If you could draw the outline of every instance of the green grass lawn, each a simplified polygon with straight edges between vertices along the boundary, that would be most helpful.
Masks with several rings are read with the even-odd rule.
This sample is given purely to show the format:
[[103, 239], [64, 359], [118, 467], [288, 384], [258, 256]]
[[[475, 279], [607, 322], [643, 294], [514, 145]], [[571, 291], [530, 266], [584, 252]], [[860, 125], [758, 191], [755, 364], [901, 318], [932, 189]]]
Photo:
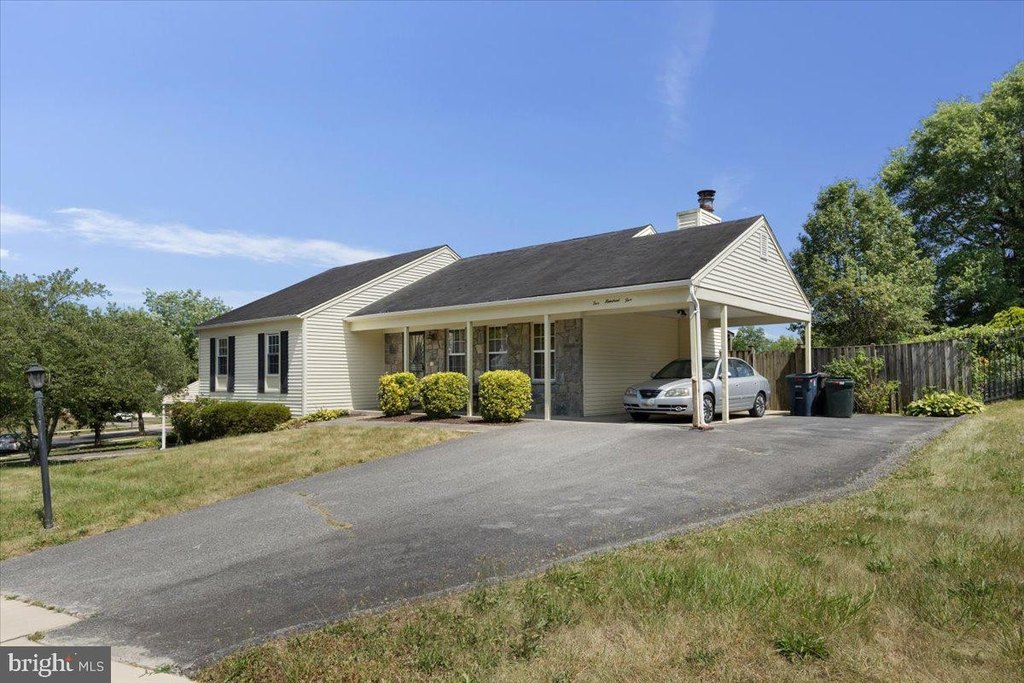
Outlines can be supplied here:
[[229, 438], [123, 458], [51, 465], [51, 479], [56, 530], [42, 530], [40, 477], [38, 468], [5, 466], [0, 469], [0, 559], [197, 507], [254, 490], [456, 438], [465, 433], [435, 429], [338, 426], [299, 429]]
[[366, 616], [244, 650], [200, 673], [203, 681], [449, 681], [816, 681], [1020, 681], [1024, 671], [1024, 401], [997, 404], [952, 429], [914, 455], [906, 466], [865, 492], [837, 501], [772, 511], [709, 530], [636, 546], [556, 567], [539, 576], [477, 588], [465, 594], [408, 605], [386, 613]]

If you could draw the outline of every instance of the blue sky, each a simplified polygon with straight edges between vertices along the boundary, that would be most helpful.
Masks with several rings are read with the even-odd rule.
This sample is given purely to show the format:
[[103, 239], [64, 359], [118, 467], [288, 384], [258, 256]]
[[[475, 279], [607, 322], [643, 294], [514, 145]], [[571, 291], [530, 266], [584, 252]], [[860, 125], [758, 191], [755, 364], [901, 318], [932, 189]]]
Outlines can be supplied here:
[[1024, 56], [1024, 3], [862, 4], [761, 3], [359, 4], [36, 4], [5, 2], [0, 5], [0, 261], [6, 271], [40, 273], [71, 266], [112, 288], [115, 301], [139, 305], [143, 289], [199, 288], [236, 306], [335, 264], [447, 242], [465, 256], [650, 223], [671, 230], [676, 211], [694, 206], [697, 188], [718, 189], [717, 213], [728, 219], [764, 213], [789, 251], [820, 187], [840, 177], [873, 178], [888, 154], [940, 100], [977, 96]]

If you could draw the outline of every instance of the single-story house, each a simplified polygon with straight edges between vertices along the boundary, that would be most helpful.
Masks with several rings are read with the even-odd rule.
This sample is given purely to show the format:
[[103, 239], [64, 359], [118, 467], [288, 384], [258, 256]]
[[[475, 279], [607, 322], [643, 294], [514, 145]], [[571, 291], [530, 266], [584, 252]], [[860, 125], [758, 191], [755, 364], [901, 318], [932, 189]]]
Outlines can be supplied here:
[[805, 364], [809, 366], [811, 307], [764, 215], [723, 222], [713, 211], [714, 191], [700, 191], [698, 208], [677, 213], [676, 229], [659, 233], [650, 225], [464, 258], [446, 244], [334, 268], [209, 320], [199, 326], [201, 395], [225, 399], [284, 402], [297, 415], [323, 408], [375, 409], [378, 378], [384, 373], [407, 370], [420, 376], [440, 371], [467, 373], [472, 388], [483, 371], [500, 368], [520, 369], [534, 378], [536, 416], [597, 416], [622, 412], [622, 390], [674, 358], [718, 356], [729, 326], [800, 322], [805, 328]]

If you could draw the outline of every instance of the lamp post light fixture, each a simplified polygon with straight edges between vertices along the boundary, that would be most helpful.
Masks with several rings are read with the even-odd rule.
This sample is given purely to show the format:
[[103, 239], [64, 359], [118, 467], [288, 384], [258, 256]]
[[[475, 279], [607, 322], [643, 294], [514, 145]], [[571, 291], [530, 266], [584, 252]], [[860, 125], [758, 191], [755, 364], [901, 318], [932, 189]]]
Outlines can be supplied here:
[[51, 497], [48, 463], [48, 455], [47, 432], [43, 404], [43, 390], [46, 380], [46, 369], [34, 363], [25, 371], [30, 386], [34, 392], [37, 429], [39, 437], [38, 442], [44, 508], [43, 513], [44, 528], [49, 529], [53, 527]]

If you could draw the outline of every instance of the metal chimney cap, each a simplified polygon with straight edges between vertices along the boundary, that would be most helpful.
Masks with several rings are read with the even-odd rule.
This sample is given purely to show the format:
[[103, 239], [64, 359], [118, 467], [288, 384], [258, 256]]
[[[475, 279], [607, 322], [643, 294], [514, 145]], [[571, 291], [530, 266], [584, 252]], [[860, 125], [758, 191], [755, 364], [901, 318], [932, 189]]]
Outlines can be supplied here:
[[711, 212], [713, 212], [714, 200], [716, 193], [715, 189], [702, 189], [697, 192], [698, 200], [698, 204], [701, 209]]

